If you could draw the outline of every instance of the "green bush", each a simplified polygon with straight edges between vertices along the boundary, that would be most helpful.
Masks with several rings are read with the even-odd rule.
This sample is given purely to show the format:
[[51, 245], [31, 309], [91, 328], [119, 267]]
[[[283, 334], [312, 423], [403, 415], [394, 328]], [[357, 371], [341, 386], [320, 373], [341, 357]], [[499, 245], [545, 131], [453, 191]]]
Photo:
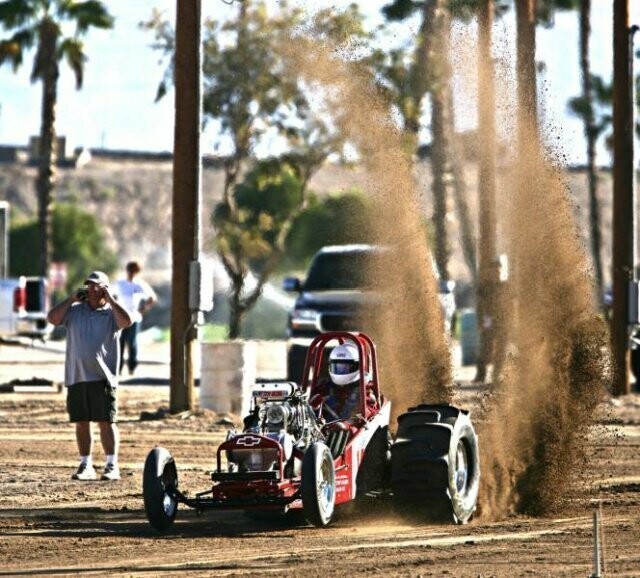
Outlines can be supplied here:
[[323, 246], [356, 243], [374, 243], [374, 236], [368, 224], [371, 220], [371, 205], [358, 189], [339, 194], [334, 194], [322, 199], [311, 197], [308, 208], [295, 220], [287, 240], [286, 260], [283, 264], [283, 268], [305, 268], [312, 256]]
[[[100, 269], [111, 275], [118, 267], [117, 256], [106, 246], [102, 227], [94, 216], [71, 204], [55, 204], [52, 215], [53, 239], [53, 261], [66, 263], [67, 271], [67, 284], [64, 292], [69, 292], [75, 287], [82, 284], [85, 277], [91, 270]], [[9, 271], [11, 276], [28, 275], [37, 275], [39, 271], [39, 228], [37, 219], [20, 224], [11, 228], [9, 239]]]

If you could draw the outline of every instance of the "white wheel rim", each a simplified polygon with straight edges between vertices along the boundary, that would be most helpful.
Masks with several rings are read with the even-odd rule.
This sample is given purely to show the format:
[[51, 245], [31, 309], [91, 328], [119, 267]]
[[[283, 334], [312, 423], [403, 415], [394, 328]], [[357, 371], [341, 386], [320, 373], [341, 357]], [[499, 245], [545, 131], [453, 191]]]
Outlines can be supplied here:
[[335, 484], [334, 473], [331, 462], [326, 453], [325, 455], [324, 453], [320, 466], [318, 474], [317, 487], [318, 502], [322, 511], [326, 514], [332, 512], [335, 492]]
[[455, 478], [456, 488], [458, 493], [462, 493], [465, 489], [467, 485], [468, 473], [468, 463], [466, 446], [462, 440], [459, 440], [456, 451]]

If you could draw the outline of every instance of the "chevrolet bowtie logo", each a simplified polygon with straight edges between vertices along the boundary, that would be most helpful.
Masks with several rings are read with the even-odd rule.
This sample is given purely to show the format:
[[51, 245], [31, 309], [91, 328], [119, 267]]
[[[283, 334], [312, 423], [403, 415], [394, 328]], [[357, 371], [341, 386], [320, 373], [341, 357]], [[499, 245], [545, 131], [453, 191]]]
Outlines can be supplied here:
[[257, 445], [261, 443], [261, 438], [253, 436], [243, 436], [236, 440], [235, 444], [238, 445], [248, 447], [252, 447]]

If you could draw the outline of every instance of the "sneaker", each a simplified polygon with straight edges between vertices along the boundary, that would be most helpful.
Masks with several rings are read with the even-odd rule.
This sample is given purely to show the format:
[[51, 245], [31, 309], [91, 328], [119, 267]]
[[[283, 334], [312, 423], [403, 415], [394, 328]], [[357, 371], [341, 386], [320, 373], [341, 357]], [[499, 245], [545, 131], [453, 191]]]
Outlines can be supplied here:
[[80, 464], [76, 472], [72, 475], [72, 479], [77, 480], [86, 481], [91, 480], [95, 480], [97, 476], [95, 470], [93, 466], [88, 464]]
[[120, 480], [120, 475], [119, 468], [113, 464], [107, 464], [102, 474], [100, 479], [104, 481], [105, 480]]

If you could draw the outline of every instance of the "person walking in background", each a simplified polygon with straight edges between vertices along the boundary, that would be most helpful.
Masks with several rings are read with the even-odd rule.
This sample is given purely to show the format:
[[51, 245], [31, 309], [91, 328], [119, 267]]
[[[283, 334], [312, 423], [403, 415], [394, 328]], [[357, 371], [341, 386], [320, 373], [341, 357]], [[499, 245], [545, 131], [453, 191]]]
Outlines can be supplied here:
[[128, 349], [127, 363], [129, 374], [133, 375], [138, 364], [138, 334], [143, 316], [157, 300], [156, 294], [149, 284], [140, 277], [141, 268], [138, 262], [130, 261], [126, 266], [126, 278], [118, 281], [116, 287], [116, 297], [119, 301], [130, 313], [133, 322], [131, 326], [123, 330], [120, 340], [121, 346], [121, 351], [120, 374], [124, 365], [125, 349]]
[[132, 322], [129, 312], [116, 301], [110, 292], [108, 275], [100, 271], [92, 271], [85, 280], [86, 289], [81, 289], [49, 310], [47, 320], [54, 325], [64, 325], [67, 330], [67, 340], [65, 364], [65, 384], [67, 388], [67, 408], [71, 424], [75, 423], [77, 444], [80, 456], [80, 464], [72, 479], [81, 480], [94, 480], [97, 476], [92, 460], [92, 445], [91, 422], [98, 422], [101, 442], [106, 458], [106, 463], [101, 480], [116, 480], [120, 478], [118, 462], [119, 434], [117, 423], [117, 394], [119, 359], [120, 355], [119, 340], [121, 330], [129, 326]]

